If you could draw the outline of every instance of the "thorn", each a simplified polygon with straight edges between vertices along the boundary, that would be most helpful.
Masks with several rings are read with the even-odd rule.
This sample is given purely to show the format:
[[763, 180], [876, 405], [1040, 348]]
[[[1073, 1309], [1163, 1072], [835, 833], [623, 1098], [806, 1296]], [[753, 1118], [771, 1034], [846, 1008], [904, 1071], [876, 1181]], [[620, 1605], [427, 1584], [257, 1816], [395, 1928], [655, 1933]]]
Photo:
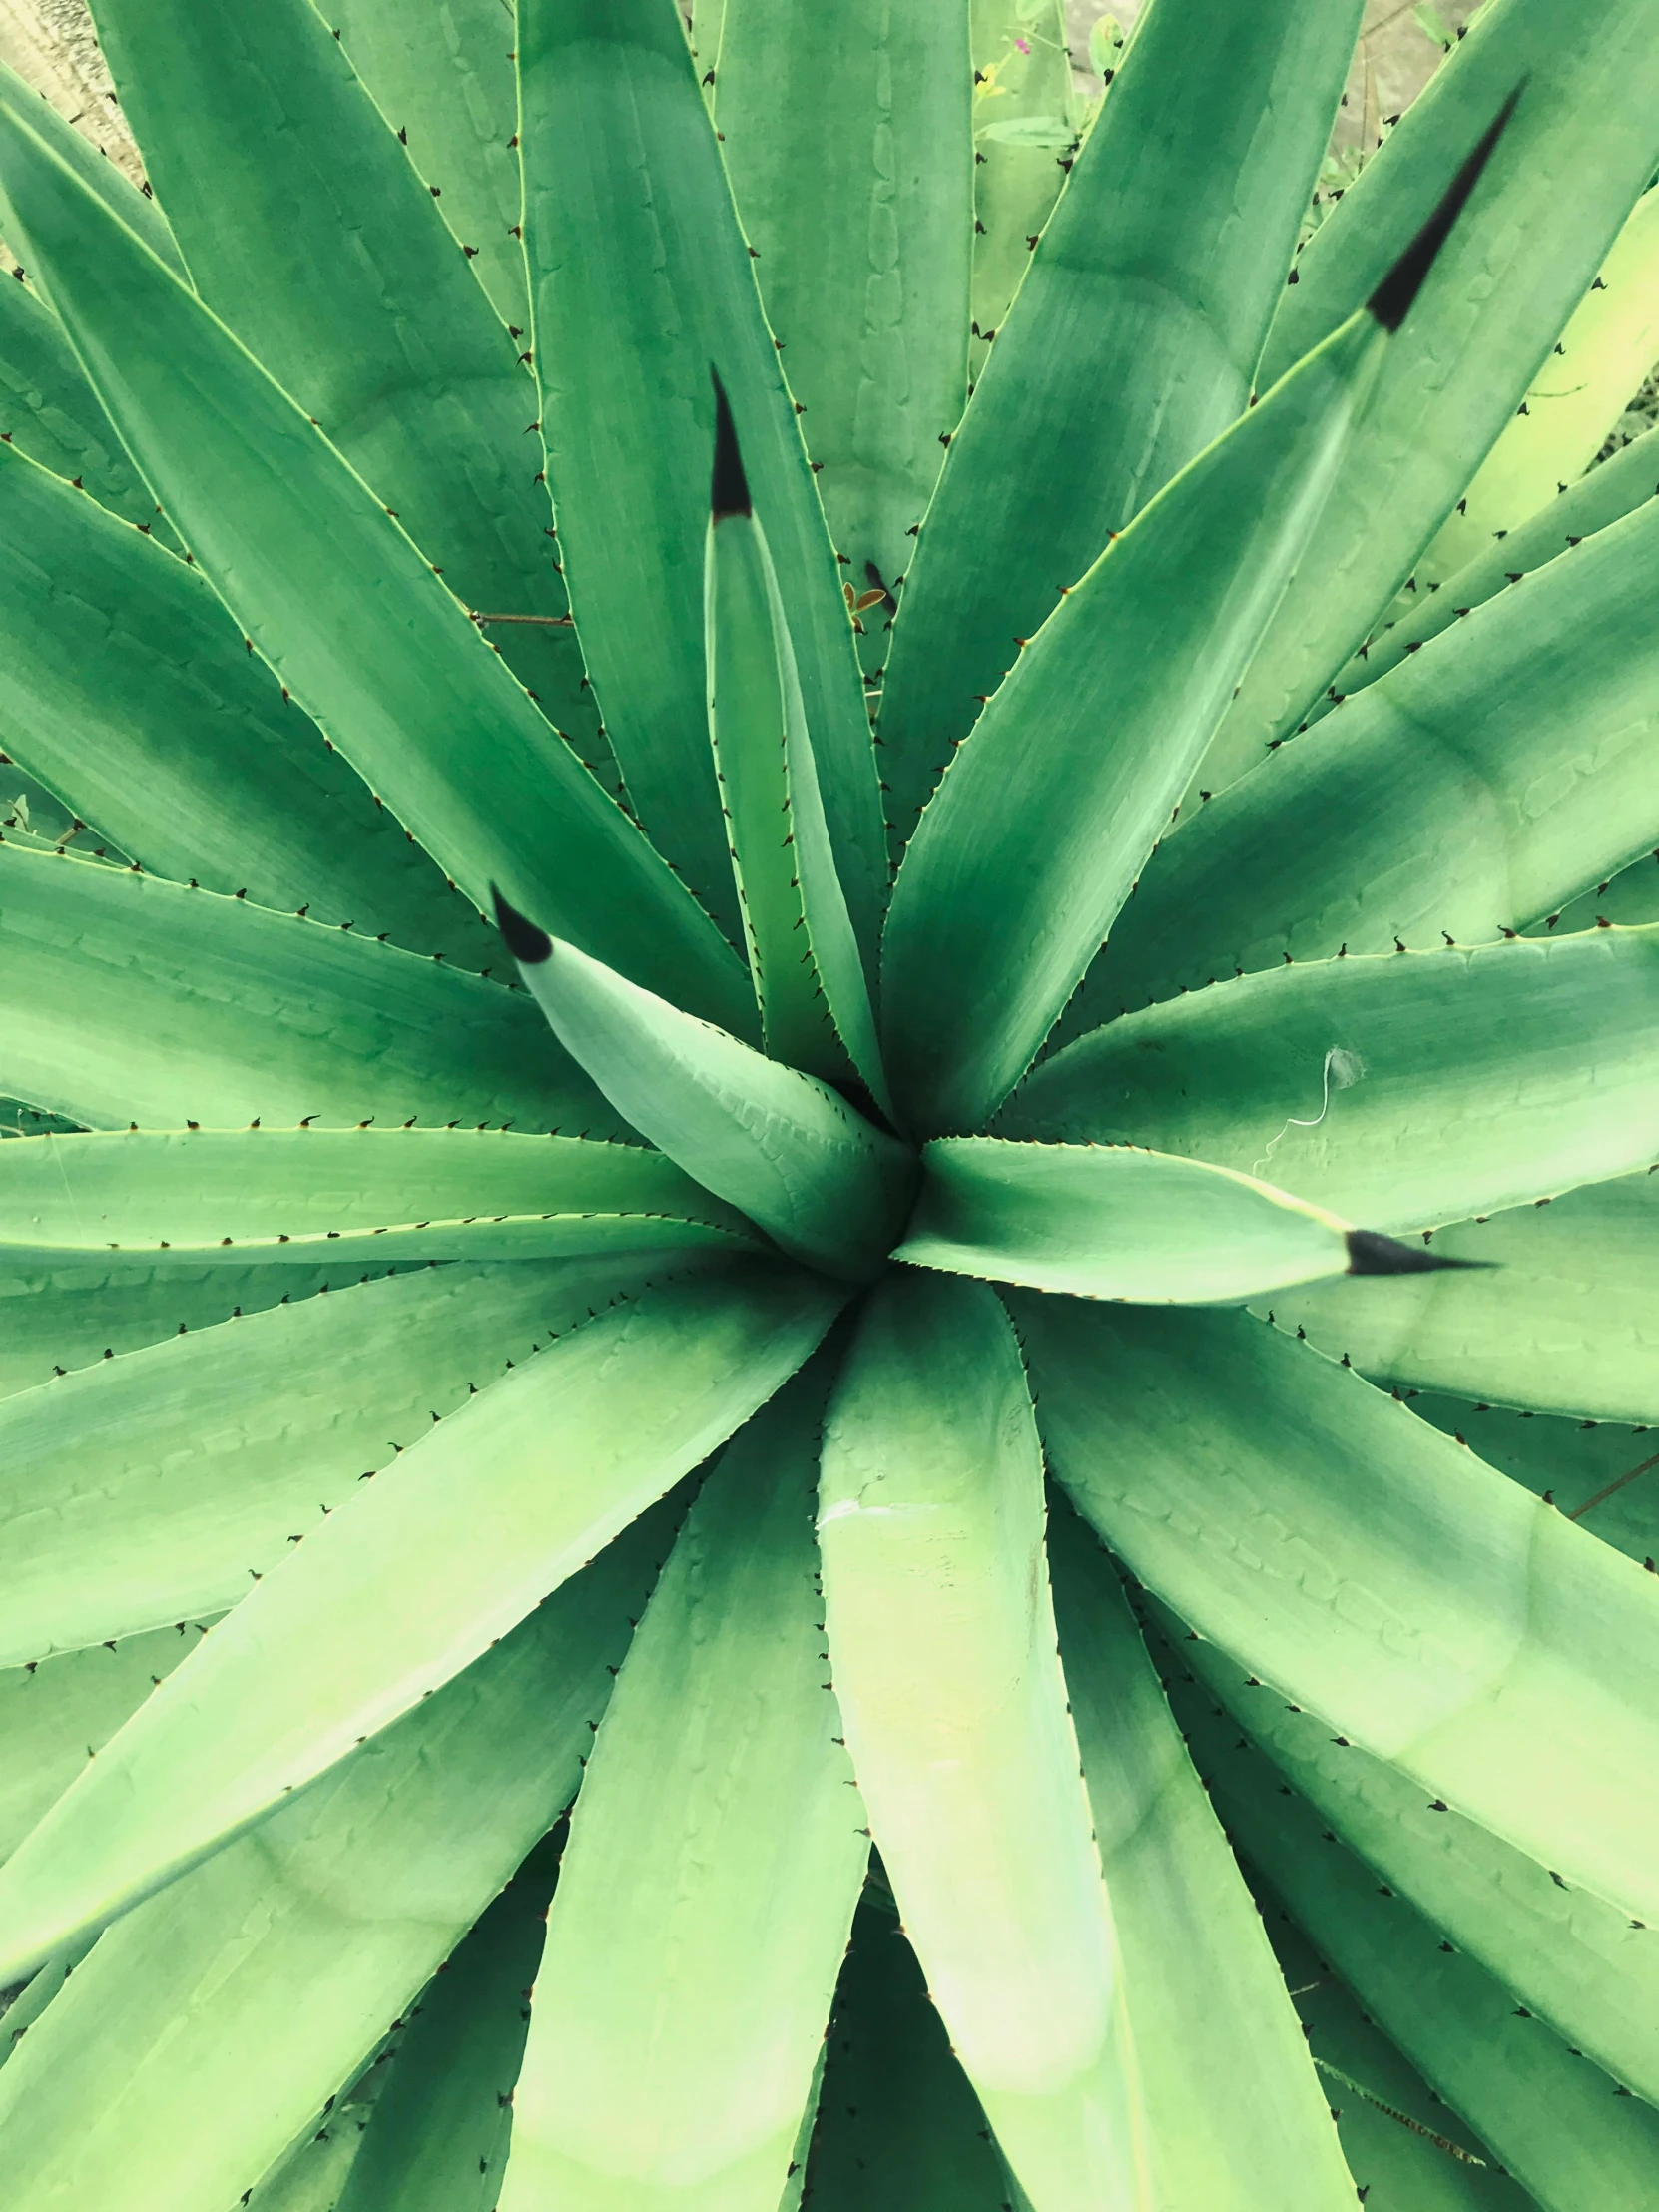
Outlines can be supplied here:
[[716, 522], [734, 516], [752, 516], [753, 508], [729, 403], [718, 372], [711, 363], [710, 373], [715, 395], [715, 442], [711, 489], [711, 518]]
[[1346, 1232], [1345, 1241], [1350, 1257], [1350, 1276], [1388, 1275], [1456, 1269], [1484, 1269], [1496, 1264], [1445, 1257], [1422, 1248], [1405, 1245], [1382, 1233], [1357, 1229]]
[[1484, 135], [1459, 169], [1432, 213], [1374, 292], [1368, 304], [1374, 317], [1389, 332], [1398, 330], [1457, 219], [1476, 186], [1514, 112], [1525, 85], [1525, 77], [1513, 89]]
[[510, 904], [492, 880], [490, 887], [498, 927], [510, 950], [522, 967], [540, 965], [550, 958], [553, 942], [548, 935]]

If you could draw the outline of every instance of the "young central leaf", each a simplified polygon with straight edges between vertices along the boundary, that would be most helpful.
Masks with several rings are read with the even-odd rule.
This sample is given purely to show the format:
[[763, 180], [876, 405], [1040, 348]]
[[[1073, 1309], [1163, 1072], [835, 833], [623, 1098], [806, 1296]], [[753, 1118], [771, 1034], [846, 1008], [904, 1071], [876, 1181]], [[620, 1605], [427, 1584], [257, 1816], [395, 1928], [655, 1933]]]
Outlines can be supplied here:
[[792, 640], [766, 535], [753, 509], [730, 407], [716, 374], [716, 432], [705, 592], [709, 725], [749, 957], [769, 1055], [832, 1081], [855, 1070], [885, 1111], [889, 1109], [860, 956], [833, 860]]
[[536, 927], [497, 894], [497, 915], [509, 948], [557, 1035], [626, 1118], [700, 1184], [746, 1212], [790, 1254], [846, 1281], [872, 1279], [895, 1242], [913, 1191], [917, 1167], [910, 1149], [869, 1124], [826, 1084], [760, 1054], [727, 1033], [682, 1012]]

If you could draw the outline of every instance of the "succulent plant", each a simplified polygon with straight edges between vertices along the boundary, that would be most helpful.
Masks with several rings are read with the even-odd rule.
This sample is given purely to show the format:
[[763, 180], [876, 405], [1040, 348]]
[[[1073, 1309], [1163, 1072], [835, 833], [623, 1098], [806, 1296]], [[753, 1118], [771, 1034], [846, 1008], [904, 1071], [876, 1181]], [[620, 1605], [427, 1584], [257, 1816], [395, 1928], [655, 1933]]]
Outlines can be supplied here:
[[[149, 171], [143, 196], [15, 81], [0, 88], [0, 217], [21, 280], [0, 287], [0, 2200], [9, 2212], [1258, 2212], [1659, 2206], [1659, 1538], [1642, 1423], [1658, 1418], [1659, 843], [1659, 462], [1648, 440], [1583, 473], [1652, 361], [1659, 55], [1651, 0], [1496, 0], [1293, 262], [1361, 17], [1360, 0], [1152, 0], [1081, 140], [1044, 0], [712, 0], [687, 30], [671, 1], [95, 0], [99, 36]], [[1006, 223], [1034, 211], [1014, 290]]]

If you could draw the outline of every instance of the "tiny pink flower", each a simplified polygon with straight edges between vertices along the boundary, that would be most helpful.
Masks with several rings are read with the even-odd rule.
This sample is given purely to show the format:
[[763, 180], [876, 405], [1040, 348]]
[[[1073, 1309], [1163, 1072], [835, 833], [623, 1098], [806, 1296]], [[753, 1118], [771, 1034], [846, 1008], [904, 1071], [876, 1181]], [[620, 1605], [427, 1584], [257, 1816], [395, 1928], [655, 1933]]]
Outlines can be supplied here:
[[1030, 43], [1023, 37], [1017, 37], [1014, 42], [1017, 49], [1021, 54], [1029, 55], [1031, 51]]

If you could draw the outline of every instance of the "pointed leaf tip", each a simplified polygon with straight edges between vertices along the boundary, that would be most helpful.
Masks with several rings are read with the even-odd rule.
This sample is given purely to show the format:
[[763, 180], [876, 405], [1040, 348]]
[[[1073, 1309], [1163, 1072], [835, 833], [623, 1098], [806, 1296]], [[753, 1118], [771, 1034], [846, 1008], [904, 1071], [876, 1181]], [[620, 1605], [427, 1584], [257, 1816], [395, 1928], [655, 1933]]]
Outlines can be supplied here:
[[1527, 81], [1523, 77], [1506, 99], [1487, 131], [1456, 173], [1431, 215], [1380, 283], [1368, 303], [1373, 316], [1390, 333], [1398, 329], [1428, 275], [1432, 265], [1485, 168], [1513, 114]]
[[552, 941], [548, 934], [510, 904], [492, 880], [490, 887], [498, 927], [515, 959], [524, 965], [539, 965], [551, 957]]
[[1379, 1232], [1356, 1229], [1346, 1233], [1346, 1244], [1350, 1259], [1348, 1273], [1352, 1276], [1376, 1276], [1485, 1267], [1493, 1263], [1459, 1259], [1437, 1254], [1425, 1247], [1406, 1244]]
[[751, 516], [752, 503], [729, 403], [718, 371], [711, 365], [710, 373], [715, 395], [716, 416], [711, 498], [712, 519], [717, 522], [731, 516]]

